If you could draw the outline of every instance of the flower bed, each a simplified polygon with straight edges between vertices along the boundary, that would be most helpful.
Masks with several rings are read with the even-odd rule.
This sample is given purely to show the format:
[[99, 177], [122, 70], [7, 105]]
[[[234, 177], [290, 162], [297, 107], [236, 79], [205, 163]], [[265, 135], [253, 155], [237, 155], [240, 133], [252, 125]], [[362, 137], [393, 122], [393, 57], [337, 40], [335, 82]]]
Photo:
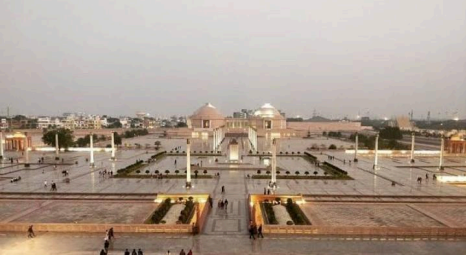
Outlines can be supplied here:
[[148, 220], [147, 223], [152, 224], [153, 224], [166, 223], [161, 221], [165, 216], [172, 206], [171, 199], [167, 197], [152, 215]]
[[294, 224], [297, 225], [310, 225], [311, 223], [307, 218], [305, 214], [304, 214], [299, 206], [299, 205], [294, 202], [293, 202], [291, 198], [289, 198], [288, 200], [287, 198], [286, 209], [292, 219]]
[[266, 224], [278, 224], [278, 222], [275, 216], [275, 214], [273, 208], [273, 204], [269, 202], [262, 202], [264, 203], [260, 203], [262, 210], [262, 211], [265, 215], [265, 217], [263, 217], [265, 220]]

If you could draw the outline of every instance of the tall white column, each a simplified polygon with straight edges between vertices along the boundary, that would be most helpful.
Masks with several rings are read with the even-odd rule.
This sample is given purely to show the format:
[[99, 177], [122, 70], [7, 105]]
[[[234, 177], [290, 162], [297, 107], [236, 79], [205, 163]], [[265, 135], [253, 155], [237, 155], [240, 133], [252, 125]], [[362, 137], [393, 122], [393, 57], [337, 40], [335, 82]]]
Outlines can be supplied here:
[[186, 188], [192, 187], [191, 186], [191, 169], [190, 158], [190, 154], [191, 146], [190, 139], [187, 139], [187, 144], [186, 153], [187, 151], [186, 160], [187, 164], [186, 177]]
[[415, 162], [414, 157], [415, 140], [415, 134], [413, 131], [412, 136], [411, 149], [410, 162], [413, 163]]
[[357, 159], [358, 153], [358, 145], [359, 143], [358, 138], [358, 134], [356, 131], [355, 142], [355, 151], [354, 160], [352, 161], [357, 162], [358, 162], [358, 157]]
[[441, 170], [444, 170], [443, 162], [444, 146], [444, 136], [442, 133], [441, 140], [440, 155], [439, 164], [439, 168], [437, 169]]
[[25, 132], [24, 145], [25, 164], [25, 167], [29, 167], [30, 165], [29, 161], [28, 146], [29, 148], [28, 139], [28, 134], [29, 133]]
[[3, 145], [4, 147], [3, 142], [3, 131], [0, 131], [0, 160], [4, 158], [4, 149]]
[[115, 143], [114, 136], [114, 132], [112, 132], [111, 135], [111, 160], [115, 160]]
[[58, 130], [55, 134], [55, 148], [56, 152], [55, 150], [56, 157], [58, 160], [59, 152], [59, 145], [58, 134]]
[[273, 139], [272, 146], [272, 158], [271, 171], [272, 171], [271, 175], [272, 179], [271, 180], [272, 184], [275, 184], [276, 182], [276, 149], [276, 139]]
[[93, 133], [91, 133], [90, 136], [90, 166], [93, 167], [94, 165], [94, 156], [93, 141]]
[[379, 134], [377, 133], [375, 141], [375, 153], [374, 162], [373, 169], [376, 170], [378, 169], [378, 148]]

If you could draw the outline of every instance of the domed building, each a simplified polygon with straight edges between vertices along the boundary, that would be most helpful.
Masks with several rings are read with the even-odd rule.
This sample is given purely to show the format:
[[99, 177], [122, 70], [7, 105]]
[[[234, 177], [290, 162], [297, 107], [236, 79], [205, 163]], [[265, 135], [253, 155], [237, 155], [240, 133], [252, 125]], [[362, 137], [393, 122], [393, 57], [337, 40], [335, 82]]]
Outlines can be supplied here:
[[187, 122], [189, 128], [200, 129], [212, 129], [220, 127], [225, 125], [225, 118], [211, 103], [207, 103], [198, 109], [188, 118]]
[[275, 129], [286, 129], [286, 120], [277, 109], [270, 104], [268, 102], [254, 112], [254, 116], [250, 120], [250, 125], [257, 129], [264, 129], [268, 130]]

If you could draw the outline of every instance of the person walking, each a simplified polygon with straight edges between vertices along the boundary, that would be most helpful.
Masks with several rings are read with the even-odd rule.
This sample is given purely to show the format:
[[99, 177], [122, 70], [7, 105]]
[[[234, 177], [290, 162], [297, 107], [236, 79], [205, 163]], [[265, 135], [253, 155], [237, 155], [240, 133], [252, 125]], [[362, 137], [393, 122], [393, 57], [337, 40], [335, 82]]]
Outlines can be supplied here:
[[107, 254], [104, 249], [101, 249], [100, 255], [107, 255]]
[[264, 238], [262, 232], [262, 224], [260, 225], [259, 226], [257, 230], [257, 232], [258, 234], [257, 233], [258, 239], [259, 237]]
[[28, 230], [28, 238], [34, 238], [35, 236], [35, 234], [33, 230], [33, 225], [31, 225], [29, 226], [27, 232]]
[[44, 183], [44, 187], [47, 188], [47, 181], [45, 179]]
[[225, 210], [227, 210], [228, 202], [227, 198], [226, 200], [225, 198], [224, 207], [225, 205]]
[[139, 247], [137, 255], [138, 254], [139, 255], [143, 255], [143, 252]]
[[225, 193], [225, 188], [226, 187], [222, 186], [222, 193]]
[[186, 254], [189, 255], [193, 255], [193, 253], [191, 249], [190, 249], [188, 253]]
[[186, 255], [185, 251], [183, 250], [185, 249], [182, 249], [179, 254], [180, 255]]
[[249, 227], [249, 239], [253, 238], [255, 241], [254, 230], [255, 232], [254, 227], [254, 226], [251, 224]]
[[108, 250], [110, 244], [107, 238], [105, 238], [104, 245], [105, 251], [109, 251]]
[[108, 234], [109, 240], [113, 240], [111, 239], [114, 238], [114, 231], [112, 226], [108, 231]]
[[135, 249], [134, 248], [131, 254], [132, 255], [137, 255], [137, 253]]
[[126, 249], [124, 253], [124, 255], [130, 255], [130, 253], [128, 249]]

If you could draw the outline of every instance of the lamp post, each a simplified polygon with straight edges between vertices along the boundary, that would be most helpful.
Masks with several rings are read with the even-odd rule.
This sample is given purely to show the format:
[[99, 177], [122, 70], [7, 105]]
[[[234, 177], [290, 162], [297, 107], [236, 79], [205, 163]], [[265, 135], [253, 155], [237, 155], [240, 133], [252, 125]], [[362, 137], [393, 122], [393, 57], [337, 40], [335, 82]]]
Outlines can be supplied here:
[[379, 137], [379, 133], [377, 133], [375, 141], [375, 152], [374, 163], [373, 168], [374, 170], [378, 170], [378, 145]]
[[272, 159], [271, 166], [272, 170], [271, 177], [272, 177], [271, 182], [272, 186], [275, 185], [276, 181], [276, 139], [273, 139], [272, 144]]
[[411, 149], [410, 161], [411, 163], [415, 163], [414, 156], [415, 140], [415, 134], [416, 133], [412, 132], [412, 136]]
[[116, 133], [112, 132], [111, 135], [111, 160], [115, 161], [116, 160], [115, 155], [115, 145], [114, 134]]
[[187, 146], [186, 150], [187, 154], [186, 157], [187, 157], [186, 161], [187, 163], [186, 180], [186, 187], [187, 189], [191, 187], [191, 169], [190, 158], [190, 154], [191, 146], [190, 139], [187, 139]]
[[354, 160], [353, 160], [355, 163], [358, 162], [358, 157], [357, 159], [358, 151], [358, 134], [356, 131], [355, 140], [355, 151]]
[[0, 161], [4, 158], [4, 154], [3, 139], [3, 131], [0, 131]]
[[444, 136], [442, 133], [441, 138], [441, 142], [440, 153], [439, 166], [438, 170], [444, 170], [443, 161], [444, 145]]
[[28, 148], [29, 147], [28, 142], [28, 134], [29, 133], [25, 132], [24, 145], [25, 164], [23, 165], [26, 167], [30, 167], [29, 159]]
[[55, 160], [59, 160], [59, 146], [58, 131], [56, 131], [55, 136]]
[[91, 131], [90, 136], [90, 166], [93, 167], [95, 166], [94, 161], [94, 156], [93, 141], [93, 134]]

